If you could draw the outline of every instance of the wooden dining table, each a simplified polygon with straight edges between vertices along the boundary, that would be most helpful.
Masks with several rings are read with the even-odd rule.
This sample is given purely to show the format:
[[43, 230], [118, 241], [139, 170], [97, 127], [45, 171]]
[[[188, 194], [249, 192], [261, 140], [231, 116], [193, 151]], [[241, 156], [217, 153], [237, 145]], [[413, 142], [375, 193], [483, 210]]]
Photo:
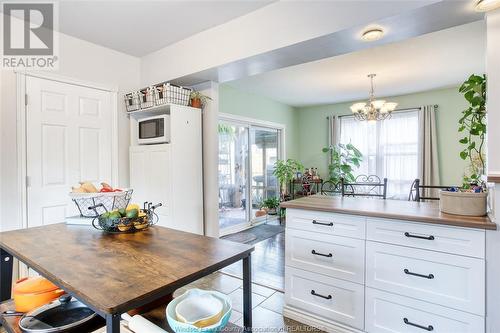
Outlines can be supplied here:
[[120, 333], [120, 316], [124, 313], [144, 306], [172, 294], [175, 290], [238, 261], [243, 260], [243, 318], [245, 331], [251, 331], [252, 323], [251, 282], [251, 253], [254, 249], [252, 246], [156, 226], [151, 227], [147, 230], [135, 233], [109, 234], [84, 226], [69, 225], [63, 223], [0, 233], [1, 263], [0, 267], [1, 301], [7, 300], [11, 298], [13, 256], [86, 305], [106, 320], [106, 333]]

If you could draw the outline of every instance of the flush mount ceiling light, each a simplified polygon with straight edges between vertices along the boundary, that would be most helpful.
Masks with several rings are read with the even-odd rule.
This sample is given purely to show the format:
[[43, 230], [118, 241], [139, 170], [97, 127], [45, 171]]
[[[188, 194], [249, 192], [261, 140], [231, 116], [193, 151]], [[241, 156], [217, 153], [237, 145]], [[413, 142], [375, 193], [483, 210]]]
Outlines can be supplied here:
[[371, 88], [369, 96], [369, 101], [366, 103], [357, 103], [353, 104], [350, 108], [354, 116], [357, 120], [364, 121], [364, 120], [371, 121], [384, 120], [390, 117], [392, 112], [394, 111], [398, 104], [393, 102], [387, 102], [384, 100], [375, 100], [373, 80], [376, 74], [369, 74], [368, 76], [371, 81]]
[[384, 32], [382, 29], [378, 28], [374, 28], [372, 29], [371, 29], [364, 31], [361, 37], [362, 40], [368, 42], [370, 42], [378, 40], [382, 38], [384, 34]]
[[500, 8], [500, 0], [476, 0], [475, 3], [475, 10], [478, 12], [485, 12], [498, 8]]

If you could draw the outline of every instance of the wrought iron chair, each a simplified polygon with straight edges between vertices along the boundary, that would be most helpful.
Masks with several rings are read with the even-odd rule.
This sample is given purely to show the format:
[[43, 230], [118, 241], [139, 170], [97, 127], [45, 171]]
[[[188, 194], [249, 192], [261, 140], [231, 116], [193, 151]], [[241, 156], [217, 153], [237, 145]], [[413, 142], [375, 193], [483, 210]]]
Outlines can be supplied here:
[[[440, 200], [438, 193], [436, 197], [437, 190], [445, 190], [449, 189], [453, 187], [459, 187], [457, 186], [449, 186], [427, 185], [421, 185], [420, 179], [415, 179], [412, 184], [408, 198], [408, 201], [419, 201], [434, 200], [432, 201]], [[430, 191], [432, 194], [428, 194]]]
[[336, 183], [332, 181], [329, 180], [324, 182], [323, 183], [321, 186], [321, 194], [324, 195], [330, 195], [341, 194], [341, 192], [340, 183]]
[[365, 197], [378, 197], [386, 200], [387, 194], [387, 178], [384, 178], [383, 181], [376, 175], [360, 175], [355, 178], [355, 182], [350, 183], [345, 181], [345, 179], [341, 179], [341, 190], [342, 196], [350, 196], [354, 197], [358, 196]]

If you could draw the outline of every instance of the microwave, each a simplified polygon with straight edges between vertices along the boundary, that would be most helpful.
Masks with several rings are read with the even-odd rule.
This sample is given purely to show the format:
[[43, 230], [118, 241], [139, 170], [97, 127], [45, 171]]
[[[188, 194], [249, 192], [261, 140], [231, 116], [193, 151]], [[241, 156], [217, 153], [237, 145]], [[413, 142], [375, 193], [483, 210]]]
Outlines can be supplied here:
[[138, 144], [142, 145], [145, 144], [151, 144], [170, 143], [170, 115], [164, 114], [161, 115], [138, 119]]

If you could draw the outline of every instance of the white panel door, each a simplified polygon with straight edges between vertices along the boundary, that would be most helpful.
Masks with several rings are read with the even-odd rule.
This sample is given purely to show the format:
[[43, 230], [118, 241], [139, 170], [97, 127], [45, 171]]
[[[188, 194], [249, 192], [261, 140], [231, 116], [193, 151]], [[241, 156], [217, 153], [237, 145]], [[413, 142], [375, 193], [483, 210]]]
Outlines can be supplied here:
[[28, 95], [27, 116], [27, 173], [29, 180], [27, 191], [28, 207], [28, 227], [64, 222], [65, 217], [79, 214], [68, 196], [71, 187], [81, 181], [89, 181], [97, 183], [103, 181], [111, 182], [112, 159], [111, 148], [111, 93], [105, 91], [43, 79], [26, 77], [26, 91]]

